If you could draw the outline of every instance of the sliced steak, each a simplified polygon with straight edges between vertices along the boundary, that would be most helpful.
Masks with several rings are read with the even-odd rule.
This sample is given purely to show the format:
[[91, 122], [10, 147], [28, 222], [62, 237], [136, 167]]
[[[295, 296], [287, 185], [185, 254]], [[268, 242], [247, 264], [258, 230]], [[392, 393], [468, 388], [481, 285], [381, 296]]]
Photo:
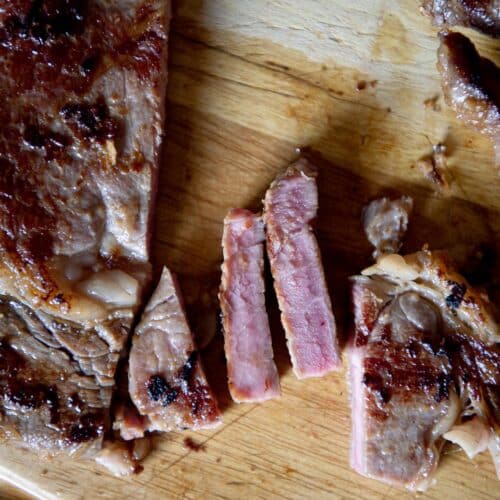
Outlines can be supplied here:
[[304, 159], [300, 159], [272, 183], [265, 196], [264, 205], [264, 218], [267, 234], [267, 252], [274, 281], [274, 286], [281, 312], [281, 317], [295, 374], [299, 378], [321, 376], [333, 370], [339, 369], [341, 364], [335, 323], [317, 241], [312, 229], [311, 224], [316, 217], [318, 206], [318, 195], [316, 183], [317, 169]]
[[0, 370], [0, 429], [6, 439], [49, 455], [64, 451], [89, 455], [101, 446], [102, 437], [109, 424], [109, 407], [117, 362], [125, 344], [144, 286], [150, 277], [149, 250], [151, 208], [154, 197], [163, 123], [169, 5], [168, 1], [58, 0], [32, 1], [0, 2], [0, 59], [3, 69], [0, 75], [0, 283], [0, 350], [4, 368]]
[[472, 42], [466, 37], [459, 33], [445, 31], [439, 34], [441, 42], [438, 51], [438, 69], [441, 75], [441, 82], [446, 102], [455, 112], [458, 117], [466, 123], [486, 135], [492, 140], [496, 156], [496, 163], [500, 166], [500, 69], [490, 60], [480, 56]]
[[135, 331], [129, 358], [129, 386], [130, 396], [140, 414], [146, 418], [147, 431], [170, 431], [175, 430], [212, 428], [221, 423], [219, 411], [214, 397], [208, 385], [183, 308], [180, 290], [170, 271], [165, 266], [158, 285], [149, 302]]
[[273, 357], [273, 351], [268, 317], [265, 304], [264, 261], [264, 226], [262, 218], [249, 211], [241, 209], [234, 209], [229, 212], [224, 221], [224, 231], [222, 243], [224, 255], [224, 262], [222, 266], [222, 278], [219, 297], [221, 306], [230, 393], [235, 402], [259, 402], [280, 396], [280, 387], [278, 373]]
[[461, 26], [470, 27], [489, 35], [496, 37], [500, 37], [500, 2], [497, 0], [422, 0], [422, 11], [432, 19], [433, 24], [440, 26]]
[[[472, 455], [489, 445], [494, 444], [498, 430], [498, 405], [500, 362], [498, 354], [499, 331], [486, 296], [472, 289], [452, 268], [446, 255], [438, 252], [423, 251], [408, 256], [384, 255], [372, 266], [353, 278], [352, 295], [355, 325], [355, 335], [349, 351], [352, 411], [352, 444], [351, 465], [361, 474], [394, 484], [401, 484], [413, 490], [422, 490], [428, 486], [439, 459], [439, 451], [444, 435], [462, 444]], [[461, 425], [474, 418], [474, 425], [456, 428], [454, 424]]]

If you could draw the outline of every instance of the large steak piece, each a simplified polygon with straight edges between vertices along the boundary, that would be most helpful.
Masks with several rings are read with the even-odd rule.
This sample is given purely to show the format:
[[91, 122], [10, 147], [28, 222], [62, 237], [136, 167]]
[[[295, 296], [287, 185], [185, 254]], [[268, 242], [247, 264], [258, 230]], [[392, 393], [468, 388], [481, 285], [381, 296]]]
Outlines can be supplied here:
[[148, 244], [161, 141], [166, 79], [166, 56], [169, 1], [114, 0], [0, 0], [0, 194], [0, 419], [1, 437], [49, 455], [64, 451], [90, 456], [100, 445], [107, 426], [116, 366], [150, 272]]
[[440, 449], [446, 438], [457, 443], [471, 456], [489, 447], [494, 460], [498, 467], [498, 435], [500, 419], [500, 370], [499, 331], [486, 296], [474, 289], [453, 269], [446, 254], [426, 250], [403, 257], [395, 254], [382, 255], [374, 265], [353, 278], [352, 294], [356, 335], [349, 350], [352, 412], [352, 444], [351, 465], [361, 474], [414, 490], [424, 490], [430, 483], [439, 460]]

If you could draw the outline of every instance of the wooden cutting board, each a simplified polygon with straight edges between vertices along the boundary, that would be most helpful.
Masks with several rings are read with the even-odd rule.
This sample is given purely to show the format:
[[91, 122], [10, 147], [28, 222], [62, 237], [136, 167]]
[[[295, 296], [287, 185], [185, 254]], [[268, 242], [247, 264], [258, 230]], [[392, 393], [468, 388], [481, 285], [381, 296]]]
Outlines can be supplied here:
[[[263, 1], [184, 0], [175, 3], [170, 48], [170, 66], [165, 153], [159, 193], [154, 250], [156, 271], [164, 262], [177, 272], [188, 296], [190, 319], [202, 337], [215, 330], [215, 311], [209, 291], [216, 287], [221, 256], [220, 241], [223, 217], [230, 207], [239, 206], [257, 209], [267, 185], [296, 155], [296, 147], [308, 146], [321, 154], [319, 238], [339, 326], [344, 338], [348, 330], [347, 277], [369, 263], [370, 251], [359, 222], [361, 208], [372, 196], [397, 189], [415, 196], [416, 212], [405, 249], [411, 251], [428, 242], [432, 248], [447, 248], [459, 258], [482, 243], [486, 253], [498, 251], [500, 244], [500, 179], [494, 169], [492, 148], [488, 141], [457, 121], [443, 103], [436, 67], [437, 32], [419, 12], [416, 0]], [[350, 413], [344, 372], [315, 380], [299, 381], [293, 376], [272, 297], [268, 301], [283, 392], [282, 399], [261, 405], [236, 405], [228, 397], [220, 331], [203, 352], [206, 369], [223, 411], [224, 425], [213, 432], [175, 433], [159, 437], [141, 475], [119, 480], [91, 463], [57, 459], [44, 464], [26, 452], [1, 448], [0, 477], [31, 495], [46, 498], [332, 498], [412, 498], [410, 494], [357, 475], [349, 468]], [[434, 484], [422, 498], [498, 498], [499, 487], [489, 455], [483, 454], [472, 462], [450, 445], [446, 449]], [[440, 194], [415, 165], [416, 160], [430, 152], [432, 144], [442, 141], [448, 146], [451, 192]], [[469, 32], [484, 55], [499, 61], [499, 43]], [[185, 444], [186, 436], [203, 445], [198, 453]], [[2, 485], [0, 497], [23, 496]], [[498, 265], [496, 271], [487, 271], [499, 283]]]

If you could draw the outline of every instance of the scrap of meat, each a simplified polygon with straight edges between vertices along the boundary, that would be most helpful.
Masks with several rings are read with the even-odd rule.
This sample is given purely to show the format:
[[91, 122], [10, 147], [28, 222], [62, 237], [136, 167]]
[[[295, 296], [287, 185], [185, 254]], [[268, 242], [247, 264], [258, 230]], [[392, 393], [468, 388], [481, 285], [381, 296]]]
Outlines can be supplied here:
[[417, 161], [416, 165], [427, 179], [434, 185], [437, 187], [440, 192], [448, 192], [450, 189], [450, 183], [448, 179], [448, 172], [447, 149], [445, 145], [441, 143], [433, 144], [432, 153], [429, 155], [425, 156]]
[[96, 452], [109, 425], [109, 409], [116, 367], [150, 272], [148, 243], [163, 124], [169, 2], [132, 0], [121, 3], [111, 0], [65, 1], [0, 0], [0, 214], [0, 433], [4, 439], [48, 455], [66, 452], [88, 456]]
[[321, 376], [333, 370], [339, 369], [341, 365], [335, 322], [325, 278], [318, 244], [311, 225], [316, 216], [318, 207], [318, 195], [316, 183], [316, 169], [305, 159], [301, 159], [290, 167], [272, 183], [265, 196], [264, 205], [264, 218], [267, 234], [267, 252], [274, 281], [274, 286], [281, 312], [281, 319], [286, 335], [294, 372], [298, 378]]
[[440, 448], [445, 438], [458, 442], [471, 457], [487, 447], [493, 448], [498, 439], [500, 376], [499, 328], [494, 319], [488, 298], [472, 288], [452, 267], [445, 253], [422, 251], [403, 257], [395, 254], [381, 256], [376, 264], [364, 270], [361, 276], [353, 277], [352, 295], [355, 325], [355, 333], [349, 353], [353, 428], [351, 461], [353, 468], [364, 475], [417, 490], [426, 489], [438, 464]]
[[372, 256], [376, 258], [380, 255], [386, 253], [396, 253], [402, 247], [402, 240], [407, 230], [409, 220], [413, 207], [413, 201], [411, 197], [407, 196], [402, 196], [401, 198], [393, 200], [385, 197], [372, 201], [363, 211], [363, 223], [366, 236], [375, 249]]
[[488, 136], [491, 140], [495, 149], [497, 166], [500, 164], [500, 69], [492, 61], [480, 56], [473, 44], [468, 38], [459, 33], [445, 31], [439, 34], [441, 42], [438, 51], [438, 69], [441, 75], [441, 82], [446, 102], [455, 112], [458, 117], [472, 127]]
[[[169, 270], [165, 266], [158, 285], [150, 300], [134, 333], [129, 360], [129, 387], [130, 397], [141, 416], [145, 417], [145, 430], [160, 431], [212, 428], [222, 423], [216, 401], [206, 379], [198, 352], [195, 347], [192, 333], [187, 322], [178, 285]], [[130, 438], [140, 436], [140, 423], [134, 419], [134, 433], [130, 433]], [[124, 415], [130, 422], [130, 416]]]
[[489, 35], [496, 37], [500, 37], [500, 2], [497, 0], [422, 0], [422, 11], [432, 19], [433, 24], [440, 26], [461, 26], [470, 27]]
[[273, 357], [273, 351], [268, 317], [265, 304], [264, 261], [264, 226], [262, 218], [247, 210], [234, 209], [229, 212], [224, 221], [224, 231], [222, 243], [224, 255], [224, 261], [222, 267], [222, 278], [219, 297], [221, 306], [230, 393], [233, 399], [238, 402], [259, 402], [280, 396], [280, 388], [278, 372]]

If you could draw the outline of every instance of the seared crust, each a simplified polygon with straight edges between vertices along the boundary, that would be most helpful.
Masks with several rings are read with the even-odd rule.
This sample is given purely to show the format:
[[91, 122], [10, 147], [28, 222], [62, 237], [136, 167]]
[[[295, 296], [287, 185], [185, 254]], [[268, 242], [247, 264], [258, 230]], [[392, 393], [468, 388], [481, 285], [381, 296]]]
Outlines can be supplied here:
[[453, 26], [458, 25], [472, 28], [494, 37], [500, 37], [500, 3], [496, 0], [423, 0], [421, 10], [432, 19], [433, 24], [440, 26]]

